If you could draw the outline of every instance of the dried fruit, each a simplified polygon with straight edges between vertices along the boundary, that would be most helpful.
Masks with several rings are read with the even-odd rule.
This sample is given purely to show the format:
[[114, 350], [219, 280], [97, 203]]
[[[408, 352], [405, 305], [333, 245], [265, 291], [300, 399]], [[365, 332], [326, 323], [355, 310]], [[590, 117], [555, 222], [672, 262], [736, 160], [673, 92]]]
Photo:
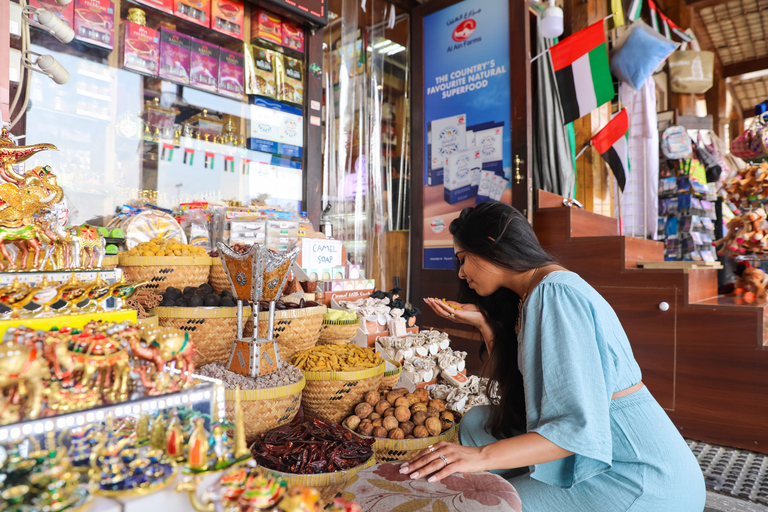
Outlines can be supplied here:
[[407, 436], [412, 433], [415, 426], [413, 422], [409, 421], [405, 421], [400, 423], [399, 427], [405, 434]]
[[393, 429], [398, 428], [399, 425], [399, 421], [393, 416], [388, 416], [383, 419], [382, 426], [389, 431]]
[[442, 431], [442, 424], [439, 418], [435, 417], [430, 417], [426, 419], [425, 425], [430, 435], [433, 436], [439, 435]]
[[441, 420], [450, 422], [454, 422], [455, 418], [452, 412], [448, 411], [443, 411], [445, 412], [441, 412], [440, 417]]
[[350, 416], [344, 420], [343, 425], [353, 431], [356, 431], [361, 421], [360, 417], [359, 417], [355, 415]]
[[373, 427], [376, 428], [381, 427], [383, 424], [383, 420], [381, 419], [377, 419], [372, 422]]
[[391, 439], [404, 439], [405, 436], [404, 431], [399, 428], [395, 428], [391, 430], [390, 430], [387, 436]]
[[373, 421], [377, 419], [381, 419], [383, 417], [379, 414], [374, 412], [370, 414], [372, 415], [367, 416], [370, 421]]
[[415, 427], [413, 431], [413, 435], [417, 438], [424, 438], [429, 437], [429, 432], [425, 426], [421, 425]]
[[409, 420], [411, 416], [410, 410], [404, 406], [400, 406], [395, 408], [394, 417], [400, 422], [404, 422]]
[[426, 413], [428, 417], [440, 418], [439, 417], [440, 411], [438, 411], [435, 407], [429, 406], [428, 406], [426, 410]]
[[407, 393], [404, 398], [406, 398], [409, 402], [409, 407], [414, 404], [420, 402], [419, 396], [414, 393]]
[[383, 417], [395, 416], [394, 415], [395, 407], [390, 407], [384, 412]]
[[391, 404], [386, 400], [381, 400], [376, 404], [375, 408], [375, 412], [381, 415], [383, 415], [386, 410], [391, 407]]
[[427, 408], [427, 407], [426, 403], [425, 403], [420, 402], [415, 404], [410, 407], [412, 414], [414, 414], [419, 411], [421, 411], [426, 412]]
[[357, 432], [362, 435], [365, 436], [371, 436], [374, 428], [371, 422], [363, 421], [359, 426]]
[[359, 417], [360, 419], [364, 419], [368, 417], [373, 412], [373, 408], [370, 404], [366, 402], [362, 402], [356, 406], [354, 411], [355, 415]]
[[426, 389], [422, 388], [419, 388], [415, 390], [414, 395], [415, 393], [418, 397], [420, 401], [425, 403], [429, 401], [429, 393]]
[[379, 392], [375, 390], [369, 390], [365, 395], [364, 400], [373, 407], [374, 406], [381, 400], [381, 396]]
[[405, 439], [416, 439], [414, 435], [412, 434], [410, 434], [405, 436]]
[[411, 404], [407, 398], [403, 396], [404, 397], [400, 397], [395, 401], [394, 406], [397, 407], [402, 406], [406, 407], [410, 407]]
[[446, 411], [446, 407], [444, 401], [440, 399], [433, 399], [429, 401], [428, 405], [429, 407], [433, 407], [439, 411], [440, 412]]
[[417, 412], [413, 414], [411, 419], [416, 426], [420, 426], [425, 424], [427, 417], [426, 412], [422, 411], [417, 411]]
[[382, 438], [386, 438], [388, 434], [388, 431], [383, 427], [382, 426], [374, 428], [372, 435], [375, 437]]

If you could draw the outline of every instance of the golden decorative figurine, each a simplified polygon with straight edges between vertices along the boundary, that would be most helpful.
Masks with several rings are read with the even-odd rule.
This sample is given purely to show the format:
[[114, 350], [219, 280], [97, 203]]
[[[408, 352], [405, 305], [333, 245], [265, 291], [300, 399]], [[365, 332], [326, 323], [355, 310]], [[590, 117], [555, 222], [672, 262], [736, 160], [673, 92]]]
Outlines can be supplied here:
[[162, 413], [160, 413], [153, 419], [151, 429], [150, 446], [154, 449], [165, 450], [166, 436], [165, 426]]
[[187, 458], [188, 466], [193, 469], [204, 470], [208, 468], [208, 451], [209, 449], [208, 434], [205, 430], [204, 425], [205, 420], [201, 416], [194, 419], [194, 429], [187, 444], [188, 454]]
[[167, 425], [165, 436], [166, 443], [165, 446], [165, 450], [167, 454], [171, 459], [176, 460], [183, 459], [182, 449], [184, 438], [180, 421], [176, 413], [174, 415]]
[[246, 445], [246, 438], [244, 428], [244, 418], [241, 401], [239, 384], [235, 390], [236, 399], [235, 410], [235, 458], [238, 459], [247, 455], [250, 453]]
[[[36, 419], [40, 414], [43, 395], [43, 379], [47, 372], [46, 364], [39, 356], [36, 348], [17, 344], [13, 342], [7, 342], [0, 345], [0, 389], [4, 391], [0, 396], [4, 397], [0, 402], [0, 424], [6, 424], [18, 422], [22, 419]], [[26, 390], [26, 393], [22, 392], [22, 388]], [[18, 403], [23, 405], [14, 405]]]

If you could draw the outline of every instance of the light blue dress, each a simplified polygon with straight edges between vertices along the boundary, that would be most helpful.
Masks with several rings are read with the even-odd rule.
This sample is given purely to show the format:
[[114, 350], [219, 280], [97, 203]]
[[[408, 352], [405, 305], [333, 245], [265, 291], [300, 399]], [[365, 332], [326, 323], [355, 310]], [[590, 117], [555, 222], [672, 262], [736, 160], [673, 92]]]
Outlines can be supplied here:
[[[523, 308], [519, 338], [518, 363], [524, 380], [527, 414], [527, 431], [537, 433], [574, 454], [563, 459], [533, 466], [523, 475], [523, 470], [500, 472], [515, 486], [522, 500], [524, 512], [700, 512], [704, 509], [706, 493], [703, 476], [696, 459], [675, 427], [646, 387], [627, 396], [612, 401], [611, 395], [641, 382], [641, 374], [624, 331], [612, 308], [591, 286], [572, 272], [561, 271], [548, 274], [532, 291]], [[484, 429], [489, 409], [485, 406], [469, 410], [460, 424], [460, 440], [463, 445], [479, 447], [497, 440]]]

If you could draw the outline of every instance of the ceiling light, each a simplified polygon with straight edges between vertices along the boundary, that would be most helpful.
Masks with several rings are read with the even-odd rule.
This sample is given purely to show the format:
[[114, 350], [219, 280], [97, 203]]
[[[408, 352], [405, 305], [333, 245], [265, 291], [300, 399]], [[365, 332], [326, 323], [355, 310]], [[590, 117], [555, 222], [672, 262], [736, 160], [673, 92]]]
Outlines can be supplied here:
[[388, 39], [384, 38], [378, 42], [373, 45], [374, 50], [375, 49], [379, 49], [383, 47], [394, 43]]
[[543, 38], [552, 39], [561, 36], [564, 30], [563, 22], [563, 10], [555, 5], [555, 0], [549, 0], [549, 6], [542, 15], [541, 24], [541, 34]]

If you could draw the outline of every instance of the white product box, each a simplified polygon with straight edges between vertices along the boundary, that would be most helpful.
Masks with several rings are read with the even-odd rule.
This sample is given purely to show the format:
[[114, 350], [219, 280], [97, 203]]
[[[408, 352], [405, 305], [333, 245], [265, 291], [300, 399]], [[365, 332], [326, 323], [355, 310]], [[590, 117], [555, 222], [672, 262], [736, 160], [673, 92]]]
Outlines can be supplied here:
[[443, 183], [443, 171], [446, 158], [454, 153], [465, 150], [466, 146], [466, 114], [459, 115], [435, 120], [430, 123], [430, 166], [428, 170], [428, 185], [433, 186], [438, 185]]
[[476, 199], [476, 203], [479, 203], [488, 200], [490, 197], [492, 186], [493, 179], [495, 175], [493, 171], [482, 170], [480, 173], [480, 180]]
[[510, 181], [499, 176], [494, 175], [493, 180], [491, 187], [491, 192], [488, 198], [495, 200], [500, 200], [504, 190], [509, 182]]
[[251, 105], [250, 137], [252, 138], [297, 146], [303, 146], [303, 116], [255, 105]]
[[493, 171], [500, 176], [504, 177], [503, 166], [503, 140], [504, 128], [503, 123], [494, 123], [494, 126], [474, 132], [475, 146], [480, 150], [483, 161], [483, 169]]
[[477, 188], [479, 184], [479, 176], [482, 166], [482, 160], [480, 151], [475, 150], [457, 152], [447, 157], [444, 172], [444, 200], [450, 204], [462, 201], [477, 195]]

